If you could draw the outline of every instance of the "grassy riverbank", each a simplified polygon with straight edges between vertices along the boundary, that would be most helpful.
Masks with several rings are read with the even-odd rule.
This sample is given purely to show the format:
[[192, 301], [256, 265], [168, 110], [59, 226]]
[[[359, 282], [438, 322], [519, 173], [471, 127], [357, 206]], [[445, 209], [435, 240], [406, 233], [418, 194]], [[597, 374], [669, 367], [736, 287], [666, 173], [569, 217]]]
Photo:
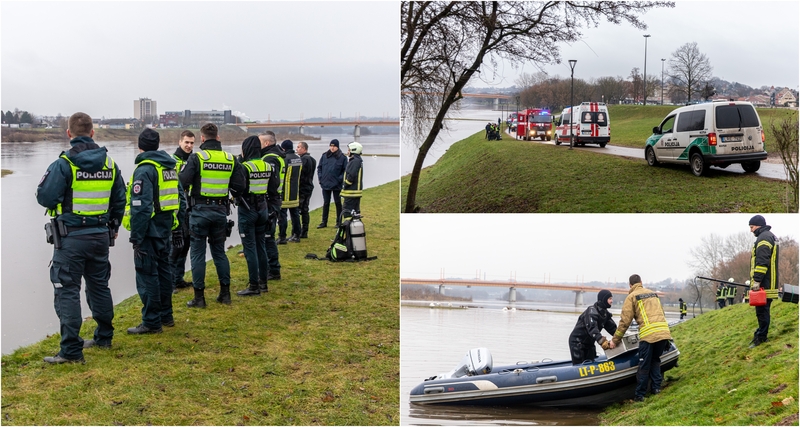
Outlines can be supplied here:
[[[125, 329], [139, 324], [141, 304], [136, 294], [115, 307], [115, 337], [111, 351], [97, 348], [85, 350], [86, 364], [48, 366], [41, 360], [58, 352], [59, 334], [2, 357], [2, 415], [4, 425], [62, 424], [93, 425], [163, 424], [170, 425], [393, 425], [399, 424], [399, 299], [398, 273], [399, 245], [398, 185], [396, 181], [365, 191], [362, 206], [370, 256], [377, 255], [377, 260], [359, 263], [336, 263], [304, 259], [308, 252], [323, 257], [335, 230], [311, 228], [308, 239], [279, 246], [283, 279], [269, 283], [269, 294], [246, 298], [233, 295], [233, 305], [227, 306], [213, 301], [218, 291], [213, 263], [207, 263], [207, 309], [188, 309], [185, 305], [193, 293], [187, 288], [173, 298], [176, 326], [154, 336], [127, 336]], [[228, 251], [232, 272], [232, 291], [244, 289], [247, 281], [246, 263], [235, 248]], [[87, 320], [81, 333], [90, 338], [95, 323]], [[311, 213], [311, 225], [319, 224], [320, 209]]]
[[[436, 164], [422, 170], [417, 196], [417, 204], [423, 212], [529, 212], [533, 213], [554, 212], [594, 213], [613, 212], [785, 212], [787, 183], [747, 174], [733, 174], [711, 170], [706, 177], [696, 178], [687, 167], [671, 165], [651, 167], [642, 159], [634, 159], [525, 141], [518, 141], [507, 135], [500, 141], [486, 142], [482, 128], [475, 134], [452, 145]], [[407, 192], [409, 176], [402, 178], [403, 201]]]
[[671, 332], [681, 353], [678, 367], [666, 372], [662, 393], [656, 396], [650, 396], [640, 403], [629, 401], [609, 407], [599, 418], [604, 425], [798, 425], [798, 305], [775, 301], [772, 306], [769, 341], [753, 349], [747, 349], [757, 324], [753, 306], [740, 304], [720, 310], [715, 310], [676, 326]]

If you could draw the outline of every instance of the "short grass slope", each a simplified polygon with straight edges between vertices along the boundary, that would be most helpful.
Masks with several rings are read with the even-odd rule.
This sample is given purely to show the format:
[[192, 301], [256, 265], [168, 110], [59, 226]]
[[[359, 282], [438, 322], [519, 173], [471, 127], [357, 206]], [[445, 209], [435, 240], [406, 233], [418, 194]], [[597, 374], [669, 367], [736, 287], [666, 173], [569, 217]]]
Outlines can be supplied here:
[[600, 417], [602, 425], [798, 425], [798, 305], [773, 300], [769, 341], [751, 350], [748, 345], [757, 326], [754, 308], [744, 303], [709, 312], [674, 327], [671, 333], [681, 353], [678, 367], [666, 372], [661, 394], [647, 397], [640, 404], [629, 401], [609, 407]]
[[[785, 212], [786, 183], [747, 174], [731, 174], [712, 171], [705, 177], [695, 177], [687, 167], [668, 165], [652, 168], [642, 159], [633, 159], [518, 140], [506, 135], [502, 141], [486, 141], [483, 130], [452, 145], [436, 164], [422, 171], [417, 196], [417, 204], [422, 212], [482, 212], [486, 213], [517, 212], [543, 213], [548, 212], [600, 213], [617, 212], [626, 213], [649, 212]], [[404, 201], [408, 185], [407, 176], [402, 179]]]
[[[307, 240], [279, 246], [283, 279], [269, 282], [269, 293], [253, 297], [234, 296], [232, 305], [221, 305], [214, 300], [219, 289], [213, 262], [207, 265], [206, 309], [188, 309], [185, 304], [193, 295], [188, 288], [173, 297], [176, 326], [156, 335], [138, 336], [126, 335], [126, 328], [139, 325], [141, 304], [136, 294], [115, 308], [113, 349], [85, 349], [86, 364], [47, 365], [41, 360], [58, 352], [59, 334], [2, 357], [2, 419], [4, 425], [149, 425], [397, 425], [399, 421], [399, 226], [398, 181], [365, 191], [362, 206], [369, 254], [378, 256], [378, 260], [356, 263], [335, 263], [304, 258], [308, 252], [323, 257], [336, 229], [312, 229]], [[237, 256], [237, 247], [228, 251], [232, 272], [232, 291], [244, 289], [248, 280], [245, 258]], [[96, 324], [90, 320], [84, 323], [81, 335], [89, 339]], [[320, 209], [311, 214], [311, 224], [319, 224]]]

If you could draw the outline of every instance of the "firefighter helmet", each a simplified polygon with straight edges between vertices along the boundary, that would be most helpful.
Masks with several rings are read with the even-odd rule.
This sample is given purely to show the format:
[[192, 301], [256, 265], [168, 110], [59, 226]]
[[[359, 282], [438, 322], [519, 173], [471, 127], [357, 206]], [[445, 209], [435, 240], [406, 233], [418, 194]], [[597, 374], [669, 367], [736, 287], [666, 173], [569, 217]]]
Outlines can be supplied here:
[[363, 148], [361, 144], [357, 142], [352, 142], [348, 144], [348, 148], [351, 153], [361, 155], [363, 150]]

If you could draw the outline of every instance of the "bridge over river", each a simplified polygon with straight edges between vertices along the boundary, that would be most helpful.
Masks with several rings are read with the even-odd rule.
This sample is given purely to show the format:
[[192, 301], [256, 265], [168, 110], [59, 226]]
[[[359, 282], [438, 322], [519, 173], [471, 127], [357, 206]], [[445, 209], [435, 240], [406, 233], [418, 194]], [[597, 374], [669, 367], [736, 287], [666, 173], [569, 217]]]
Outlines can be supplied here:
[[[575, 293], [575, 306], [584, 306], [583, 294], [587, 292], [597, 293], [601, 288], [577, 285], [527, 282], [518, 282], [515, 280], [495, 281], [474, 279], [470, 280], [464, 279], [448, 279], [444, 278], [436, 279], [423, 279], [401, 278], [401, 285], [419, 285], [438, 286], [439, 294], [444, 295], [446, 286], [481, 287], [496, 287], [509, 289], [509, 302], [516, 302], [516, 289], [520, 288], [525, 289], [536, 289], [566, 291], [570, 291]], [[626, 296], [629, 292], [629, 287], [623, 288], [607, 288], [612, 294]], [[660, 298], [668, 294], [657, 290], [656, 292]]]
[[360, 120], [359, 119], [346, 121], [322, 121], [308, 122], [304, 121], [292, 122], [273, 122], [251, 123], [242, 123], [237, 125], [243, 130], [254, 129], [293, 128], [298, 126], [300, 134], [304, 134], [306, 128], [311, 127], [335, 127], [354, 126], [354, 140], [359, 141], [361, 131], [361, 127], [384, 126], [400, 126], [399, 120]]

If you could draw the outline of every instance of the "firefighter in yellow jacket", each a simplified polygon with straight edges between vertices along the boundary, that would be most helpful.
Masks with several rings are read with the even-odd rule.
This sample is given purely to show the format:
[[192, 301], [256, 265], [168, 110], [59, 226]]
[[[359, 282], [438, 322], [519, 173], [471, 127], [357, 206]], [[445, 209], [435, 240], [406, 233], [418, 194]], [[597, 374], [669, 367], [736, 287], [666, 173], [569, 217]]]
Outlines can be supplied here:
[[622, 338], [634, 319], [639, 326], [639, 361], [637, 375], [637, 384], [634, 401], [642, 401], [648, 389], [649, 383], [652, 379], [652, 394], [660, 394], [662, 381], [661, 366], [661, 357], [672, 338], [669, 329], [660, 301], [656, 293], [643, 287], [641, 277], [635, 273], [629, 279], [630, 291], [623, 304], [620, 322], [612, 340], [617, 344], [621, 343]]

